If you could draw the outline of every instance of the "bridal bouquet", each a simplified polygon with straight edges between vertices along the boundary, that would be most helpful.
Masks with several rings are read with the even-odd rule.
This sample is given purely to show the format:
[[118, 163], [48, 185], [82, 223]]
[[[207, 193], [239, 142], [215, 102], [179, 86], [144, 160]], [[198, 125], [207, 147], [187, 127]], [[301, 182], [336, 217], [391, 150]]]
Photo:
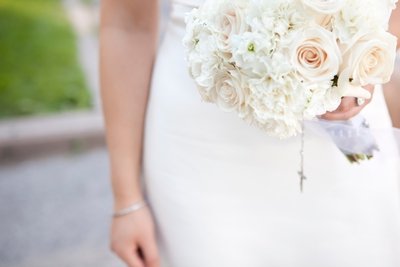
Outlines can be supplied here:
[[186, 19], [186, 34], [183, 41], [186, 48], [186, 58], [191, 76], [197, 85], [201, 98], [205, 101], [214, 103], [223, 110], [236, 112], [240, 118], [261, 128], [270, 135], [282, 138], [293, 136], [302, 131], [302, 122], [336, 109], [339, 105], [343, 96], [351, 96], [369, 98], [371, 94], [362, 87], [368, 84], [380, 84], [388, 82], [393, 71], [396, 47], [396, 37], [387, 32], [388, 22], [391, 12], [395, 7], [396, 0], [206, 0], [204, 4], [188, 13]]

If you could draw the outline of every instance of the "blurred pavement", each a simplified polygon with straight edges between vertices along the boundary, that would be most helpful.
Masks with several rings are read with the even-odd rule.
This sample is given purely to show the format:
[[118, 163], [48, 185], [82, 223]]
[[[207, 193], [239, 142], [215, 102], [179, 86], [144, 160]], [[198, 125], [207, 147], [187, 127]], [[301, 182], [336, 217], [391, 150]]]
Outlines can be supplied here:
[[0, 167], [0, 267], [114, 267], [124, 266], [109, 250], [108, 239], [109, 227], [112, 209], [112, 198], [108, 175], [109, 168], [106, 150], [102, 147], [79, 154], [71, 153], [27, 161]]

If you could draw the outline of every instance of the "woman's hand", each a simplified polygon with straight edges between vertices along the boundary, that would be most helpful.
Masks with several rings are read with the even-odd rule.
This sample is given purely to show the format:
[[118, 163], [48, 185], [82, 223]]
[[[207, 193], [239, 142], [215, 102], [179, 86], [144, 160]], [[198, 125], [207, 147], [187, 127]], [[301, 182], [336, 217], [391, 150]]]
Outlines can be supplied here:
[[120, 217], [114, 217], [111, 228], [111, 250], [116, 254], [130, 267], [160, 267], [160, 262], [156, 240], [155, 229], [153, 219], [149, 209], [146, 206], [134, 212]]
[[370, 85], [369, 85], [364, 88], [367, 90], [371, 93], [371, 97], [370, 99], [366, 99], [364, 104], [360, 105], [357, 104], [357, 98], [353, 97], [343, 97], [340, 105], [336, 110], [332, 112], [328, 112], [321, 116], [320, 118], [327, 120], [348, 120], [355, 116], [367, 105], [371, 102], [373, 95], [374, 90], [374, 86]]

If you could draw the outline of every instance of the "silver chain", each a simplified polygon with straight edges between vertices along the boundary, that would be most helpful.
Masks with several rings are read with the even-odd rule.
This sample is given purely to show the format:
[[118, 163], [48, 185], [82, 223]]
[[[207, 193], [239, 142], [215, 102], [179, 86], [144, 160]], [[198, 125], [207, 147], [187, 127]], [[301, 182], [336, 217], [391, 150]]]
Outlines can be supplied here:
[[303, 192], [304, 190], [304, 181], [307, 179], [305, 175], [304, 168], [304, 153], [305, 137], [305, 133], [304, 120], [302, 120], [301, 139], [300, 158], [300, 169], [298, 172], [300, 179], [300, 191]]

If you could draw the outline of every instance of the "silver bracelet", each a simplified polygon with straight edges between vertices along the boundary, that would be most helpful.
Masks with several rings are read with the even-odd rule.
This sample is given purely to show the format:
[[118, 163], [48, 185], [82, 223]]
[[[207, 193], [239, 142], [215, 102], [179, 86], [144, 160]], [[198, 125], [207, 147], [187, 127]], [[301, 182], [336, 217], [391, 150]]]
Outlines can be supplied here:
[[122, 209], [118, 211], [113, 214], [113, 217], [118, 217], [126, 215], [135, 211], [141, 208], [146, 206], [148, 204], [143, 200], [139, 200], [141, 201], [136, 202], [130, 206], [126, 208]]

